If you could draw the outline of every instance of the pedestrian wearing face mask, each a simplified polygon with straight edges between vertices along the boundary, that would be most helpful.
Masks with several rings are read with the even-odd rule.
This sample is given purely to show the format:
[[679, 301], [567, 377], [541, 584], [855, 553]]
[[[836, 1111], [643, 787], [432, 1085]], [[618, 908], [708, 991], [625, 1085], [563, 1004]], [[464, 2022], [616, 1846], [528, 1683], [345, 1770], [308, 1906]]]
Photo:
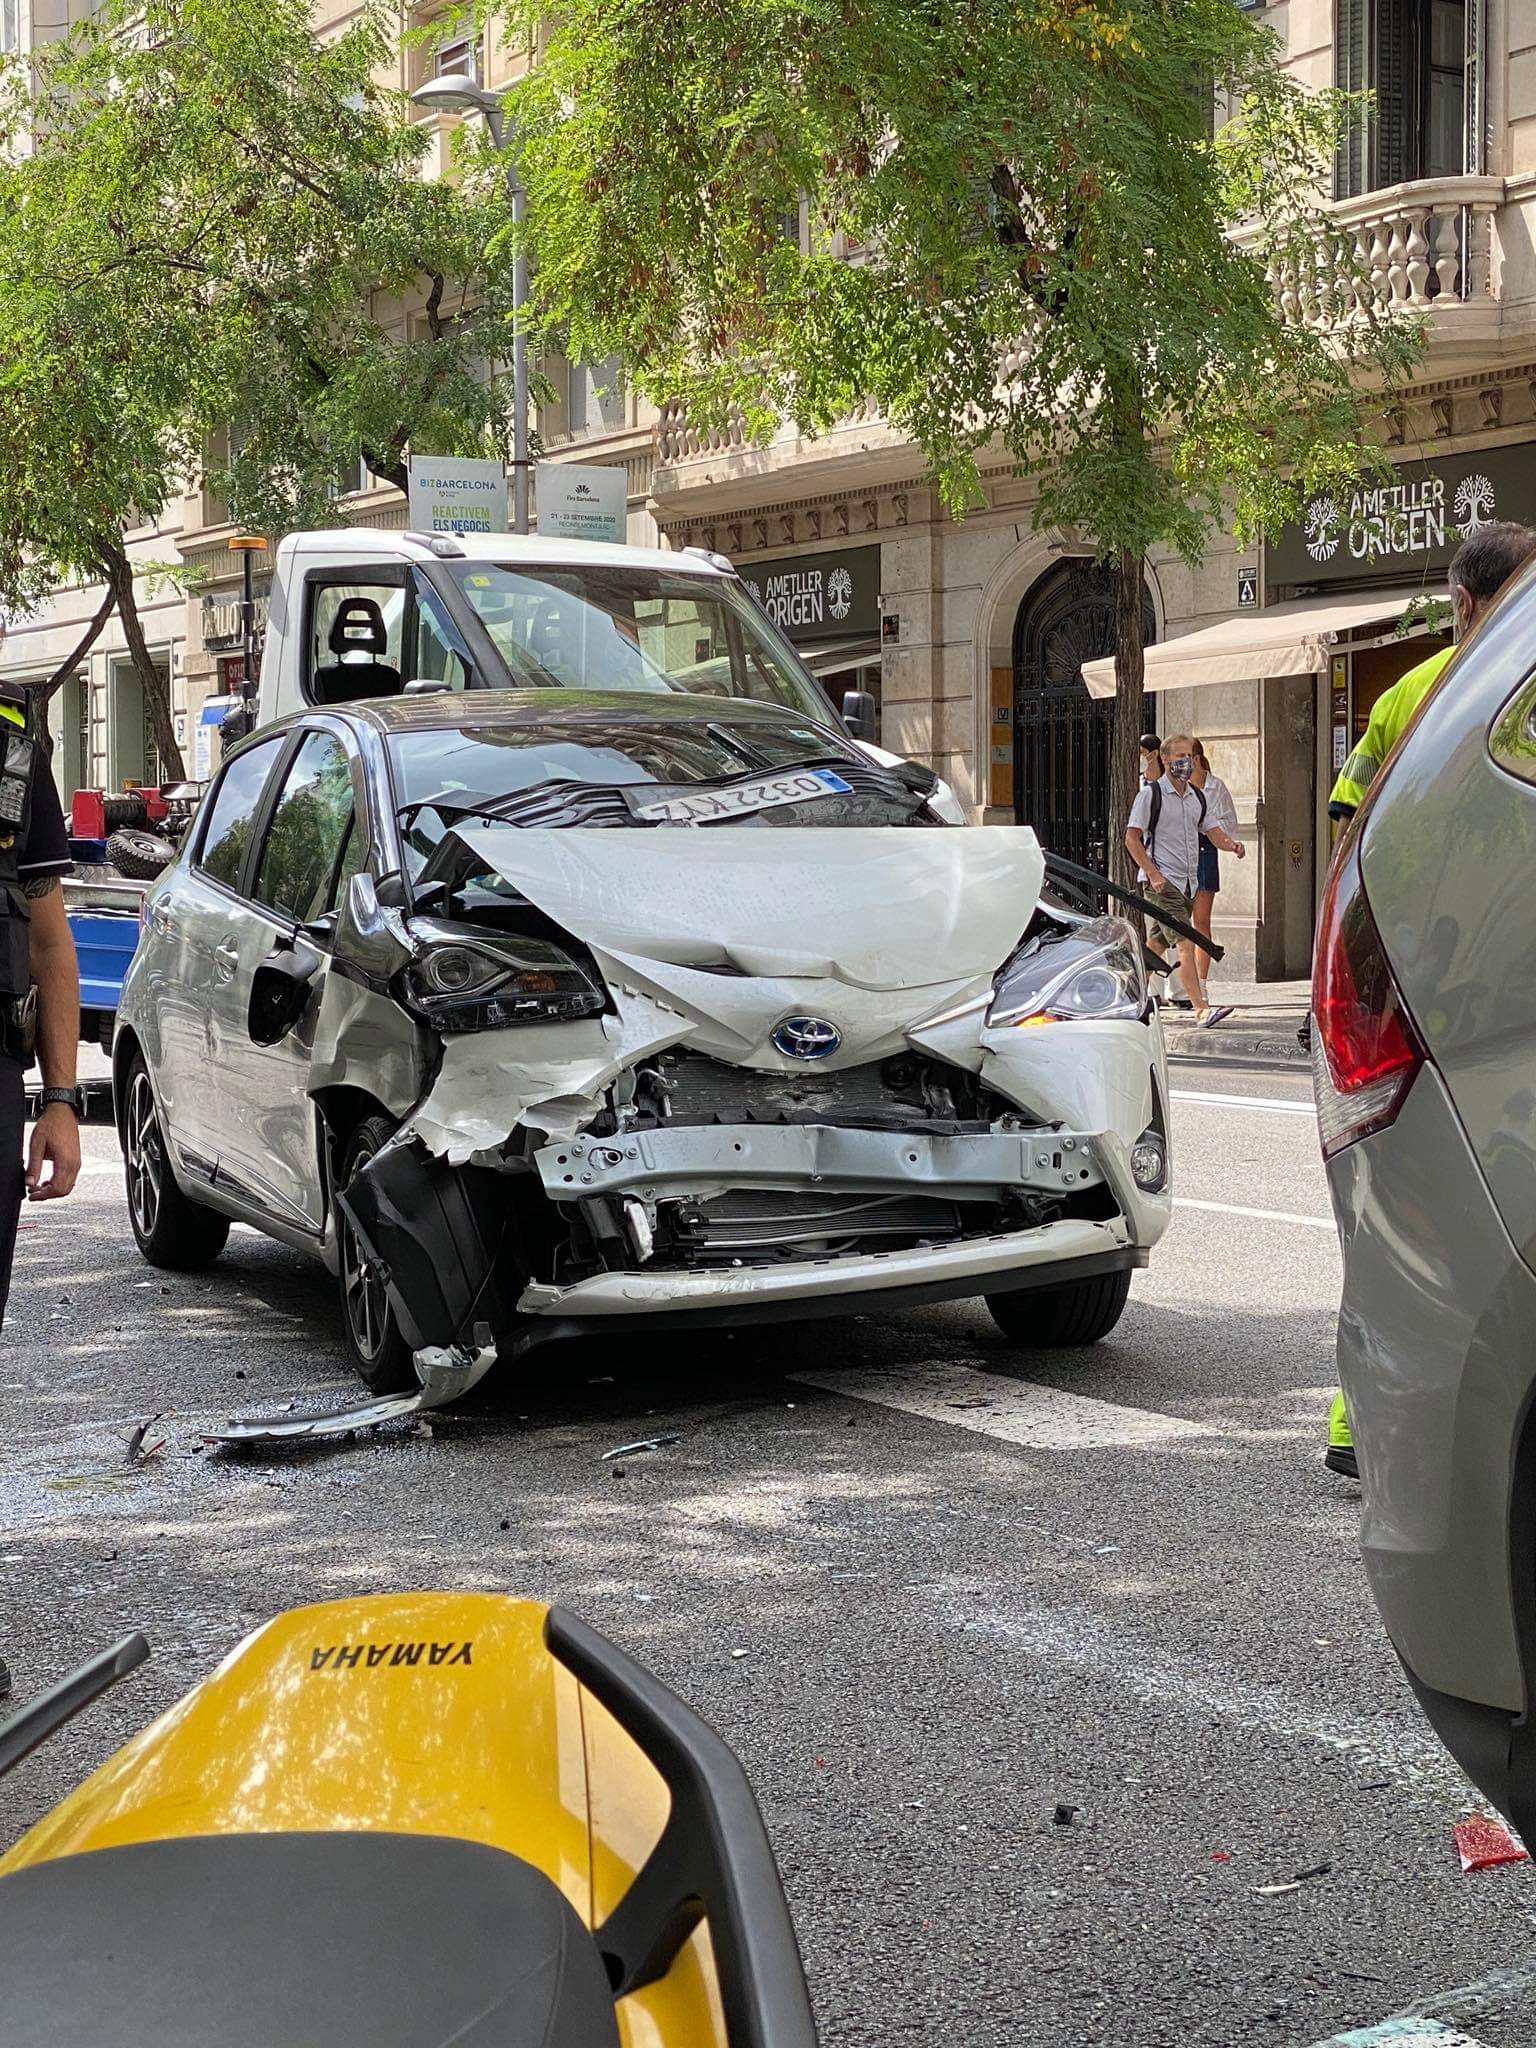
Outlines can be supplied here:
[[[1124, 838], [1131, 859], [1146, 878], [1151, 903], [1189, 924], [1199, 883], [1201, 845], [1207, 836], [1222, 850], [1236, 851], [1237, 842], [1207, 815], [1206, 799], [1190, 784], [1194, 766], [1193, 741], [1188, 734], [1174, 734], [1163, 741], [1164, 775], [1138, 792]], [[1231, 1006], [1209, 1004], [1202, 988], [1197, 967], [1198, 948], [1169, 926], [1155, 922], [1150, 936], [1154, 947], [1176, 955], [1177, 963], [1169, 978], [1189, 998], [1197, 1028], [1209, 1028], [1231, 1014]]]

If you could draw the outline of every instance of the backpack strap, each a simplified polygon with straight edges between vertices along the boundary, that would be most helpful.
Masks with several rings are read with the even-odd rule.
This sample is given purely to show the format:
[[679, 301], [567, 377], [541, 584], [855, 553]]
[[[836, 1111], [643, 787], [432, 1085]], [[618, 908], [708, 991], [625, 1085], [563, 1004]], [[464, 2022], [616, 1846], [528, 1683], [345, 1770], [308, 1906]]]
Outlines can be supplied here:
[[[1143, 842], [1148, 855], [1155, 860], [1154, 843], [1156, 830], [1161, 813], [1163, 796], [1160, 779], [1151, 785], [1151, 794], [1148, 825], [1143, 834]], [[1203, 791], [1190, 785], [1199, 805], [1199, 825], [1204, 826], [1207, 813], [1207, 805]]]

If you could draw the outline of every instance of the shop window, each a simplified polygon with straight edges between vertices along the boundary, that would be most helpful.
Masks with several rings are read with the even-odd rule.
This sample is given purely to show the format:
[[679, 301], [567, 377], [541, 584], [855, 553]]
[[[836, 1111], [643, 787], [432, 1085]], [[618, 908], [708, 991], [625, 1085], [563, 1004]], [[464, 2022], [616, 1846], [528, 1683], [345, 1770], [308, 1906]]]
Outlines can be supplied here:
[[1352, 122], [1342, 141], [1336, 166], [1336, 191], [1348, 198], [1410, 180], [1458, 176], [1467, 163], [1468, 56], [1469, 30], [1478, 26], [1469, 16], [1484, 0], [1337, 0], [1335, 82], [1342, 91], [1372, 94], [1371, 108]]

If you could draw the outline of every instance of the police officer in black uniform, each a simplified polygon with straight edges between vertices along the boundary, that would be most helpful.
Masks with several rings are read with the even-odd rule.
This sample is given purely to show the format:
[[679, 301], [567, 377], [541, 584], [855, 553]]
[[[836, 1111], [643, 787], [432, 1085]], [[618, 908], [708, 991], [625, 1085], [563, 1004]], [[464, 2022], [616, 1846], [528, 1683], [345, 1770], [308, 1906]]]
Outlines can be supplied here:
[[[76, 1083], [79, 1012], [78, 967], [59, 880], [71, 867], [68, 841], [54, 779], [32, 726], [28, 690], [0, 682], [0, 1322], [8, 1293], [17, 1224], [23, 1199], [44, 1200], [69, 1194], [79, 1174], [81, 1096]], [[43, 1082], [43, 1102], [24, 1161], [25, 1103], [23, 1078], [35, 1047]]]

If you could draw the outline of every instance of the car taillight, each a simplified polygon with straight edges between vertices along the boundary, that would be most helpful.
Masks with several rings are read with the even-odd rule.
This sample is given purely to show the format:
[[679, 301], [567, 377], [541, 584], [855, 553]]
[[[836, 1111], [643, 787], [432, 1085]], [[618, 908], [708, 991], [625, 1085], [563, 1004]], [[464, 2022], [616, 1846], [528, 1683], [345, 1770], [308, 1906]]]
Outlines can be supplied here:
[[1356, 830], [1329, 880], [1320, 915], [1313, 973], [1314, 1087], [1324, 1157], [1392, 1122], [1426, 1056], [1393, 977], [1363, 887]]

